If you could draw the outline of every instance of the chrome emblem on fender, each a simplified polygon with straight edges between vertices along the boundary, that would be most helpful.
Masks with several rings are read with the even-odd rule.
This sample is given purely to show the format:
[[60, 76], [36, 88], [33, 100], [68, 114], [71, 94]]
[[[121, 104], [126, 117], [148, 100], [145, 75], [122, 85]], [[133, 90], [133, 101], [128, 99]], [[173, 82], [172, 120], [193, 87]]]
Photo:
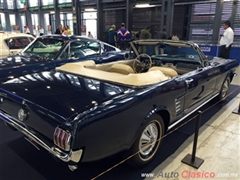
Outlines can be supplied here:
[[3, 103], [3, 99], [4, 98], [0, 97], [0, 103]]
[[27, 119], [27, 115], [28, 115], [27, 111], [23, 109], [20, 109], [18, 112], [18, 119], [21, 121], [23, 121]]

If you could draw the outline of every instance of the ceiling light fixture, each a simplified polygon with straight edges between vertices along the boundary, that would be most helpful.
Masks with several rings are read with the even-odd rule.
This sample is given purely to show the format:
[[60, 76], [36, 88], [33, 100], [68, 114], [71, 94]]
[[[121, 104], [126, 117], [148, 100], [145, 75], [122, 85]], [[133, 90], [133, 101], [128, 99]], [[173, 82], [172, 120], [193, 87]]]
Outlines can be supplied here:
[[156, 5], [144, 4], [136, 4], [135, 7], [138, 8], [143, 8], [150, 7], [154, 7]]
[[83, 11], [96, 11], [96, 9], [92, 8], [88, 8]]

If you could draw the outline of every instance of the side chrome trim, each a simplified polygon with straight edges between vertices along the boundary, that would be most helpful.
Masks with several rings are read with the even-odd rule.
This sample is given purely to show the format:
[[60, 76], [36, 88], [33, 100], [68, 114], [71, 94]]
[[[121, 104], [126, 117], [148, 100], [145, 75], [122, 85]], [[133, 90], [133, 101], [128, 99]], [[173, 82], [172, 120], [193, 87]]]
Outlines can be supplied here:
[[220, 94], [218, 92], [216, 95], [212, 96], [209, 100], [205, 101], [202, 105], [198, 106], [199, 107], [195, 109], [186, 115], [182, 118], [178, 120], [174, 123], [169, 126], [168, 129], [169, 130], [185, 119], [185, 118], [189, 116], [193, 113], [195, 112], [200, 108], [206, 104]]
[[0, 110], [0, 119], [12, 126], [19, 131], [42, 147], [50, 153], [61, 160], [65, 162], [67, 162], [71, 161], [77, 163], [79, 162], [82, 156], [83, 152], [83, 150], [82, 149], [75, 151], [70, 150], [68, 153], [64, 152], [59, 149], [55, 147], [51, 147], [49, 146], [43, 141], [34, 134], [28, 130], [28, 129], [17, 123], [18, 120], [13, 120], [15, 119], [4, 112]]

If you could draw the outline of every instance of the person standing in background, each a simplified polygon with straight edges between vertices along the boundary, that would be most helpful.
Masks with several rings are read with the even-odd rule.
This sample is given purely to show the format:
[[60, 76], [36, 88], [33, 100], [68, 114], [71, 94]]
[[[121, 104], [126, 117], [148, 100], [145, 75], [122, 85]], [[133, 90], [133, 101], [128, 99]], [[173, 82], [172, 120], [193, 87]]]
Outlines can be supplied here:
[[68, 35], [67, 28], [66, 26], [65, 26], [62, 31], [62, 35]]
[[116, 29], [116, 26], [114, 25], [112, 25], [108, 32], [108, 40], [109, 44], [114, 45], [112, 46], [116, 46], [117, 37], [117, 33], [115, 29]]
[[30, 30], [28, 25], [27, 25], [25, 26], [24, 27], [24, 31], [26, 34], [30, 34]]
[[[141, 30], [140, 33], [140, 39], [151, 39], [151, 32], [150, 34], [151, 27], [149, 26], [147, 27], [146, 28]], [[147, 51], [147, 46], [139, 46], [138, 51], [141, 53], [146, 53]]]
[[44, 34], [44, 30], [41, 25], [38, 25], [38, 30], [39, 36], [45, 35]]
[[220, 40], [220, 44], [221, 48], [220, 50], [219, 57], [227, 59], [231, 58], [230, 57], [230, 52], [231, 48], [234, 38], [234, 33], [231, 27], [231, 25], [230, 21], [225, 21], [223, 25], [223, 29], [225, 30]]
[[63, 32], [63, 28], [61, 23], [59, 26], [59, 27], [55, 32], [55, 34], [62, 34]]
[[88, 32], [88, 36], [89, 38], [93, 38], [93, 36], [89, 30]]
[[171, 40], [178, 41], [179, 41], [179, 37], [176, 35], [172, 35]]
[[122, 50], [126, 50], [128, 41], [130, 40], [130, 33], [126, 27], [125, 29], [125, 25], [123, 22], [121, 25], [121, 28], [118, 30], [117, 35], [119, 46], [120, 49]]
[[151, 27], [149, 26], [147, 27], [146, 28], [141, 30], [140, 35], [140, 39], [151, 39], [151, 32], [150, 34]]
[[68, 35], [71, 35], [72, 33], [68, 25], [65, 26], [65, 27], [67, 30]]

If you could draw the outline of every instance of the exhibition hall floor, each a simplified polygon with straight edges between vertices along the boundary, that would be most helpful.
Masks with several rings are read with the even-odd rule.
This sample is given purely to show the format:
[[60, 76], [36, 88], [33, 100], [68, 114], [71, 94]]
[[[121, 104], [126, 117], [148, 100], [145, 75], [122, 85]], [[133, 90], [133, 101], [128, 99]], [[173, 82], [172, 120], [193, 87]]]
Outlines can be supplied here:
[[[205, 160], [198, 170], [180, 162], [186, 155], [192, 153], [192, 148], [196, 119], [191, 118], [197, 114], [194, 114], [185, 121], [182, 127], [178, 127], [163, 139], [163, 142], [154, 160], [147, 166], [140, 169], [135, 169], [129, 166], [126, 162], [120, 163], [122, 159], [120, 155], [116, 155], [99, 161], [80, 164], [78, 169], [73, 172], [69, 170], [66, 164], [62, 162], [58, 162], [49, 154], [45, 150], [39, 151], [34, 148], [31, 144], [27, 142], [19, 132], [14, 132], [7, 128], [1, 120], [0, 123], [0, 180], [24, 180], [28, 179], [41, 180], [65, 180], [86, 180], [90, 179], [113, 180], [132, 180], [145, 179], [150, 180], [155, 179], [159, 180], [166, 179], [170, 180], [185, 179], [213, 179], [228, 180], [226, 179], [236, 180], [240, 180], [240, 115], [232, 114], [232, 111], [238, 107], [240, 102], [240, 68], [238, 68], [238, 75], [234, 80], [231, 86], [229, 95], [225, 101], [221, 102], [211, 101], [200, 109], [203, 112], [200, 129], [196, 156]], [[208, 178], [205, 176], [212, 176]]]

